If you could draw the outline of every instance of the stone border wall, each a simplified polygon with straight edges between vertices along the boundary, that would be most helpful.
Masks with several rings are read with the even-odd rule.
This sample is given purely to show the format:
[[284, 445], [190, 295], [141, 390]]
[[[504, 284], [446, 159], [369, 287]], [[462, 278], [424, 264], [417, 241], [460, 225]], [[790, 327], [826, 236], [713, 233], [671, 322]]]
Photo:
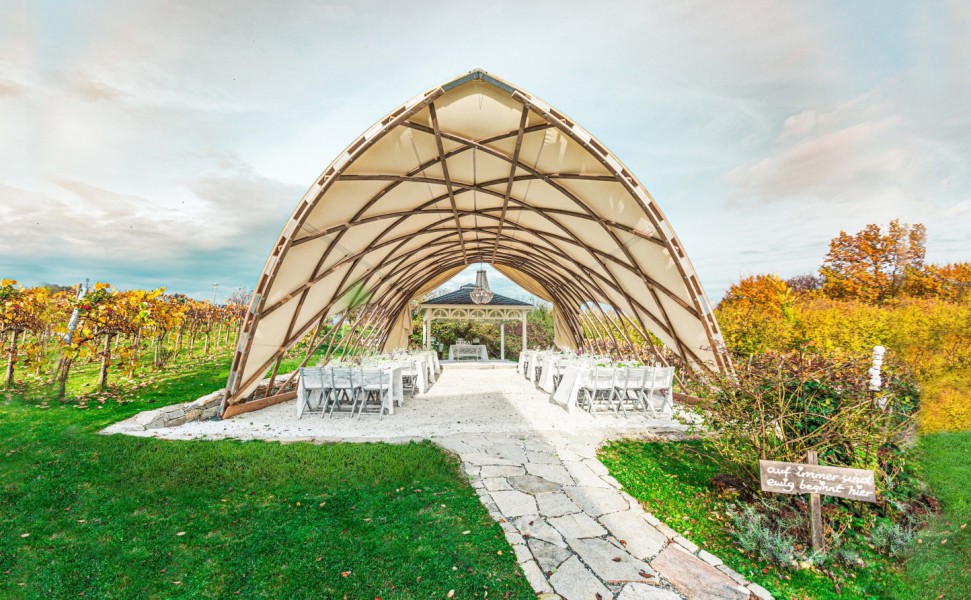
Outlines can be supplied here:
[[225, 389], [221, 389], [190, 402], [167, 406], [153, 410], [142, 412], [135, 416], [133, 424], [140, 426], [145, 430], [179, 426], [192, 421], [214, 420], [219, 418], [219, 411], [222, 400], [225, 395]]
[[[180, 426], [190, 422], [210, 420], [215, 420], [219, 418], [221, 404], [226, 392], [225, 388], [221, 389], [190, 402], [167, 406], [140, 413], [131, 421], [135, 427], [139, 426], [146, 430]], [[268, 377], [260, 382], [254, 394], [265, 393], [270, 381]], [[290, 391], [296, 389], [295, 381], [285, 388], [277, 392]], [[277, 374], [276, 380], [285, 380], [289, 377], [289, 373]]]

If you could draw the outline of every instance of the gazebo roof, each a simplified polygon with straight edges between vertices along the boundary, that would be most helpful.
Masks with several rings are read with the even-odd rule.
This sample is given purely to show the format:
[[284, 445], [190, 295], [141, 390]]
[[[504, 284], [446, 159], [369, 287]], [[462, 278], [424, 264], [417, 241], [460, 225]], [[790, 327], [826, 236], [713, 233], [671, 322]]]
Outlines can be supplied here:
[[470, 294], [474, 288], [474, 284], [465, 284], [457, 290], [423, 302], [421, 306], [428, 305], [459, 305], [482, 306], [532, 307], [533, 305], [529, 303], [493, 293], [493, 297], [490, 302], [483, 304], [477, 304], [472, 301]]

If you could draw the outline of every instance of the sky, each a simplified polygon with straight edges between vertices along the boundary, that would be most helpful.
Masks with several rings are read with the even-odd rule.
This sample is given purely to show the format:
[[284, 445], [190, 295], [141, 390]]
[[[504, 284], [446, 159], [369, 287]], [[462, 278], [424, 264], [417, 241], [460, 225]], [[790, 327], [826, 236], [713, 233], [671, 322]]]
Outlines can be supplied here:
[[[640, 178], [672, 223], [709, 295], [716, 302], [734, 280], [761, 272], [788, 277], [817, 270], [833, 236], [894, 219], [928, 226], [927, 259], [936, 262], [971, 260], [971, 4], [964, 1], [783, 2], [779, 1], [657, 2], [480, 1], [398, 2], [98, 1], [0, 0], [0, 276], [27, 284], [108, 281], [120, 288], [161, 287], [206, 299], [236, 288], [253, 288], [272, 245], [308, 186], [343, 149], [382, 116], [415, 95], [474, 68], [484, 69], [542, 98], [595, 135]], [[490, 269], [493, 290], [522, 298], [524, 292]], [[475, 278], [472, 267], [447, 285], [454, 288]]]

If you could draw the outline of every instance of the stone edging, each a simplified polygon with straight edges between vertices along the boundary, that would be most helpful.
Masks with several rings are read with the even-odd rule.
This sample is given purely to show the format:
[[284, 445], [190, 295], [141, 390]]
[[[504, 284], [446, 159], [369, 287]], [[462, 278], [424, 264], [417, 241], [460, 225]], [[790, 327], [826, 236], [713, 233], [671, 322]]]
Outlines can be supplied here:
[[189, 422], [214, 419], [218, 418], [220, 406], [226, 390], [222, 389], [199, 398], [195, 401], [167, 406], [137, 414], [129, 423], [133, 427], [140, 427], [145, 430], [179, 426]]

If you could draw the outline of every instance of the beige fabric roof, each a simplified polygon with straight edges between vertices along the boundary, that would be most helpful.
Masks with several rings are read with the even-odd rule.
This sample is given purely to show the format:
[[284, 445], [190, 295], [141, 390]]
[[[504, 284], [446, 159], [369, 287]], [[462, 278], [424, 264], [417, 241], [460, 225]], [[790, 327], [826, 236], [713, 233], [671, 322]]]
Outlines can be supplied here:
[[376, 348], [401, 344], [408, 301], [476, 262], [489, 262], [531, 292], [554, 303], [559, 341], [574, 347], [588, 336], [620, 336], [603, 322], [603, 306], [621, 313], [637, 328], [650, 331], [689, 363], [720, 371], [729, 368], [717, 326], [701, 286], [669, 222], [638, 180], [589, 133], [541, 100], [482, 71], [475, 71], [417, 96], [372, 126], [326, 169], [299, 203], [264, 268], [232, 367], [228, 404], [241, 402], [284, 351], [320, 321], [362, 302], [371, 308], [367, 343]]

